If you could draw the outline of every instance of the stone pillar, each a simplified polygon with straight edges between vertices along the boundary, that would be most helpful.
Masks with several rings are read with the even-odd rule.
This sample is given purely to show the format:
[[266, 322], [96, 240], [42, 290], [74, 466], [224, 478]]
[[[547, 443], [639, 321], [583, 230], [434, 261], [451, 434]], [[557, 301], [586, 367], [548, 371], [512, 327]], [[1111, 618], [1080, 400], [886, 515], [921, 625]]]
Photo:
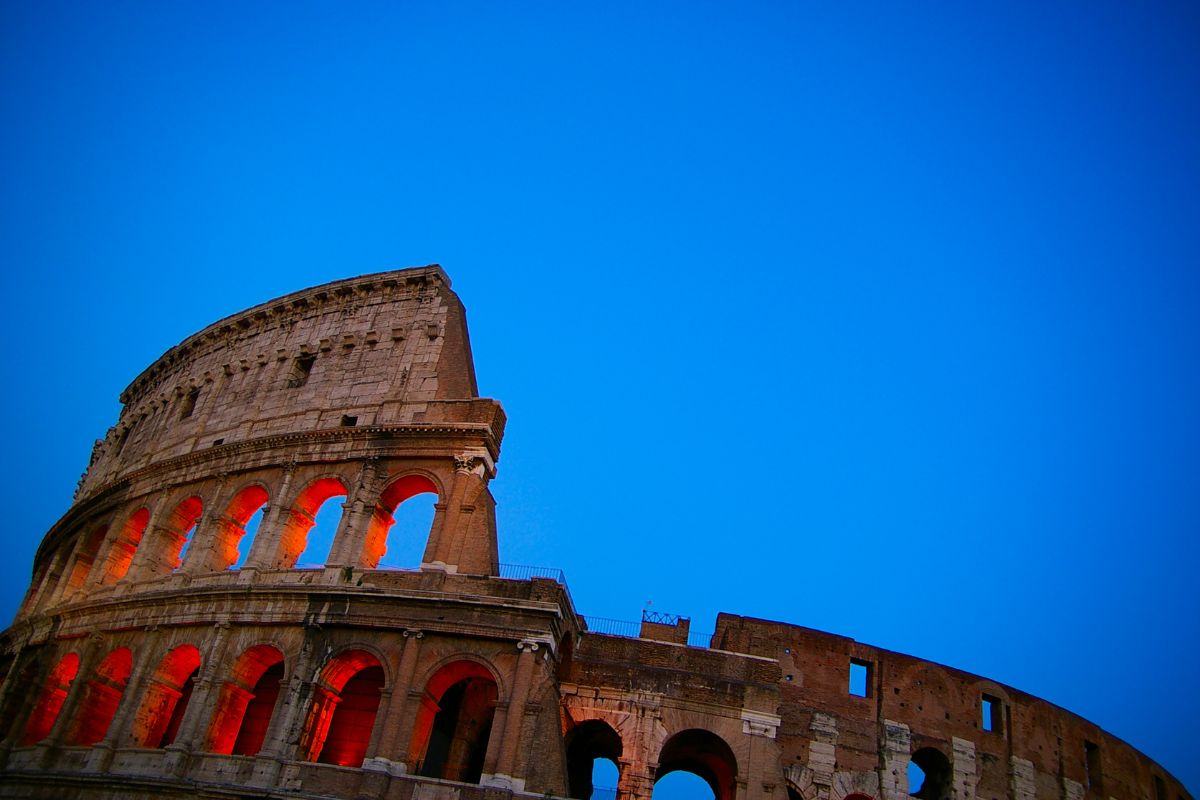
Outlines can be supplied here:
[[817, 788], [817, 799], [822, 800], [829, 800], [836, 764], [836, 745], [838, 734], [835, 716], [818, 712], [814, 713], [810, 728], [812, 736], [810, 743], [808, 764], [811, 774], [811, 781]]
[[1014, 756], [1010, 758], [1011, 778], [1010, 790], [1013, 800], [1036, 800], [1036, 773], [1033, 762]]
[[[104, 738], [94, 745], [87, 758], [85, 771], [99, 773], [107, 772], [111, 764], [116, 749], [126, 744], [132, 722], [136, 717], [148, 678], [163, 655], [154, 645], [150, 636], [145, 636], [138, 659], [134, 666], [123, 698]], [[146, 634], [152, 634], [155, 629], [150, 627]]]
[[951, 796], [952, 800], [974, 800], [977, 781], [977, 767], [974, 743], [954, 736], [952, 742], [953, 751], [952, 766], [953, 775], [952, 780]]
[[275, 569], [281, 526], [286, 523], [288, 508], [286, 504], [297, 465], [293, 462], [285, 467], [282, 480], [276, 496], [270, 497], [261, 523], [250, 553], [247, 558], [244, 569]]
[[202, 721], [210, 719], [215, 704], [214, 687], [220, 670], [226, 669], [225, 657], [232, 626], [227, 622], [219, 622], [214, 625], [216, 632], [203, 658], [199, 674], [194, 682], [191, 696], [182, 718], [174, 741], [166, 747], [165, 769], [176, 776], [182, 775], [187, 766], [188, 756], [207, 732], [201, 728]]
[[362, 566], [362, 553], [371, 519], [375, 512], [381, 490], [380, 461], [376, 456], [366, 460], [361, 467], [357, 481], [351, 495], [346, 501], [338, 529], [335, 535], [327, 567]]
[[522, 733], [522, 725], [531, 682], [531, 675], [536, 652], [541, 644], [532, 640], [522, 640], [516, 644], [519, 652], [513, 685], [504, 721], [495, 765], [491, 773], [481, 776], [480, 785], [492, 786], [524, 792], [524, 779], [515, 777], [517, 755]]
[[[420, 648], [424, 633], [416, 629], [408, 629], [403, 632], [404, 642], [400, 662], [395, 681], [385, 706], [381, 699], [381, 712], [378, 717], [385, 724], [377, 724], [363, 764], [363, 769], [381, 771], [396, 775], [406, 774], [413, 766], [408, 761], [408, 750], [415, 721], [415, 705], [409, 701]], [[404, 760], [392, 760], [399, 753]], [[386, 724], [392, 720], [396, 724]]]
[[289, 679], [276, 708], [250, 779], [253, 785], [263, 787], [273, 786], [277, 781], [283, 761], [296, 757], [294, 732], [302, 713], [306, 712], [314, 675], [309, 674], [312, 670], [318, 630], [314, 627], [306, 627], [303, 647], [291, 671]]
[[42, 768], [49, 767], [75, 718], [81, 698], [87, 693], [90, 681], [99, 656], [102, 651], [106, 640], [102, 634], [97, 633], [92, 635], [81, 657], [78, 671], [48, 737], [38, 745], [38, 760]]
[[1083, 800], [1086, 794], [1086, 787], [1080, 783], [1065, 777], [1062, 778], [1064, 800]]
[[230, 522], [223, 515], [220, 510], [226, 499], [223, 495], [227, 482], [227, 473], [222, 472], [217, 474], [218, 482], [212, 493], [211, 499], [204, 504], [202, 516], [197, 521], [188, 551], [184, 556], [179, 572], [188, 576], [220, 571], [226, 567], [215, 564], [217, 550], [216, 545], [224, 529], [223, 524]]
[[911, 755], [911, 739], [910, 730], [907, 725], [884, 719], [883, 724], [883, 748], [881, 754], [883, 763], [880, 773], [880, 789], [883, 800], [907, 800], [909, 793], [907, 770]]

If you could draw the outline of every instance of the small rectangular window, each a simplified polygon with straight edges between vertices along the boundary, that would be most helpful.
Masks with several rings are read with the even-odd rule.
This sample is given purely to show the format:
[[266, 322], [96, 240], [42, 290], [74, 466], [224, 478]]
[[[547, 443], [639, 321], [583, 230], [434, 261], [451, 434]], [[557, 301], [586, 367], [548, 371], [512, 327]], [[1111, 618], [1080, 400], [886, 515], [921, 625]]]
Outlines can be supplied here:
[[1168, 800], [1166, 785], [1162, 777], [1156, 775], [1154, 776], [1155, 796], [1156, 800]]
[[193, 414], [200, 392], [200, 388], [193, 388], [184, 396], [181, 408], [180, 419], [184, 419], [189, 417]]
[[855, 659], [851, 659], [850, 663], [849, 694], [854, 696], [863, 697], [869, 696], [870, 667], [870, 662]]
[[355, 427], [357, 424], [357, 416], [347, 415], [343, 415], [341, 419], [341, 427]]
[[1097, 792], [1102, 792], [1102, 770], [1100, 749], [1098, 745], [1089, 741], [1085, 741], [1085, 755], [1088, 784], [1088, 789]]
[[293, 365], [292, 371], [288, 381], [288, 388], [297, 388], [306, 384], [316, 360], [316, 356], [312, 354], [303, 354], [296, 359]]
[[1002, 733], [1003, 729], [1003, 721], [1002, 702], [997, 698], [984, 694], [981, 699], [981, 729], [987, 732]]

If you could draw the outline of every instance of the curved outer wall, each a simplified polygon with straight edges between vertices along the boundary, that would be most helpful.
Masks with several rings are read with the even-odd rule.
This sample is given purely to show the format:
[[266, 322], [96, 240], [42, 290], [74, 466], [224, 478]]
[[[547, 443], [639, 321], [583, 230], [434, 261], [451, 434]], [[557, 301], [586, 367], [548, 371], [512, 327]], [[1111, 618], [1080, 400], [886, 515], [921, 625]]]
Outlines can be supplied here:
[[[618, 800], [649, 799], [655, 780], [675, 770], [693, 771], [708, 782], [718, 800], [899, 800], [914, 792], [924, 800], [1133, 798], [1191, 800], [1182, 786], [1147, 757], [1074, 714], [987, 679], [801, 627], [722, 614], [708, 647], [688, 646], [687, 620], [645, 620], [637, 637], [588, 632], [559, 576], [501, 578], [491, 481], [505, 424], [498, 402], [478, 398], [463, 308], [440, 267], [432, 266], [340, 281], [289, 295], [220, 321], [168, 351], [125, 390], [120, 420], [96, 446], [72, 507], [43, 538], [24, 605], [0, 643], [0, 797], [260, 796], [488, 800], [514, 795], [588, 798], [592, 760], [607, 757], [619, 766]], [[397, 538], [392, 516], [410, 497], [437, 495], [422, 558], [407, 569], [379, 568]], [[330, 502], [342, 515], [327, 552], [307, 552], [314, 516]], [[910, 760], [926, 769], [924, 787], [907, 786]], [[863, 696], [849, 692], [851, 666], [867, 675]]]

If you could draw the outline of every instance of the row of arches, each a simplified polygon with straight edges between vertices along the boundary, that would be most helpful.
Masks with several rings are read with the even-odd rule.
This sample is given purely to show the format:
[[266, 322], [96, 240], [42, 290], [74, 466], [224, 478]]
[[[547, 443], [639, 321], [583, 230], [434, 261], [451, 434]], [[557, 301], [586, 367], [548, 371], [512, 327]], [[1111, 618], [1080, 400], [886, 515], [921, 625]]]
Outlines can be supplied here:
[[[74, 652], [65, 654], [49, 672], [15, 741], [21, 746], [33, 746], [53, 737], [64, 745], [90, 747], [107, 740], [113, 746], [161, 749], [179, 741], [186, 747], [223, 755], [254, 756], [268, 748], [274, 735], [276, 750], [284, 746], [288, 724], [282, 711], [289, 670], [283, 652], [272, 644], [254, 644], [236, 657], [224, 676], [214, 682], [207, 709], [199, 709], [186, 733], [184, 727], [202, 669], [200, 650], [186, 643], [170, 650], [141, 684], [132, 688], [133, 656], [129, 647], [115, 647], [85, 676], [80, 676], [80, 655]], [[479, 782], [491, 739], [492, 724], [500, 694], [498, 678], [489, 666], [464, 656], [443, 662], [427, 677], [408, 743], [401, 754], [415, 775], [466, 782]], [[297, 758], [312, 762], [359, 768], [380, 731], [377, 720], [387, 684], [386, 668], [373, 651], [352, 647], [337, 652], [315, 675], [301, 726]]]
[[[655, 785], [655, 796], [663, 800], [673, 800], [681, 795], [688, 797], [702, 796], [706, 786], [715, 800], [735, 800], [738, 771], [737, 758], [728, 743], [718, 735], [708, 730], [692, 728], [677, 732], [663, 743], [651, 778]], [[621, 778], [623, 744], [619, 733], [602, 720], [593, 719], [580, 722], [567, 733], [566, 744], [569, 796], [578, 800], [592, 800], [596, 787], [596, 779], [611, 783], [614, 789]], [[681, 773], [691, 777], [692, 785]]]
[[[274, 530], [262, 530], [269, 511], [270, 493], [261, 481], [239, 487], [216, 514], [205, 515], [206, 505], [199, 492], [175, 500], [153, 517], [149, 506], [140, 506], [114, 520], [96, 525], [70, 547], [51, 557], [27, 605], [69, 600], [93, 588], [107, 586], [132, 578], [140, 580], [182, 571], [197, 574], [235, 570], [247, 565], [270, 569], [316, 568], [337, 557], [335, 536], [346, 512], [349, 489], [342, 477], [325, 475], [311, 479], [297, 491], [284, 511], [273, 516]], [[434, 477], [425, 473], [410, 473], [391, 480], [366, 509], [365, 531], [348, 561], [363, 568], [414, 568], [420, 564], [441, 491]]]

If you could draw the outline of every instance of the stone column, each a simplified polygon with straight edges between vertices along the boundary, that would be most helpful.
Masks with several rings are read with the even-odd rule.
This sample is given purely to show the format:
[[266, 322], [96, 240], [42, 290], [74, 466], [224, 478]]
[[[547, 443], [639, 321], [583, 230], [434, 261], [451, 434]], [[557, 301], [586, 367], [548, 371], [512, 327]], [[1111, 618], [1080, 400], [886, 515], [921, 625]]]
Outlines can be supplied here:
[[907, 800], [909, 793], [907, 770], [911, 755], [911, 739], [910, 730], [907, 725], [884, 719], [883, 724], [883, 733], [882, 768], [880, 772], [880, 789], [883, 800]]
[[275, 569], [281, 525], [286, 521], [288, 508], [286, 504], [297, 465], [293, 462], [285, 467], [282, 481], [275, 496], [271, 496], [250, 553], [247, 558], [244, 569]]
[[1010, 790], [1013, 800], [1036, 800], [1036, 771], [1033, 762], [1014, 756], [1010, 758], [1011, 778]]
[[[413, 766], [406, 760], [392, 760], [398, 753], [407, 760], [415, 719], [415, 707], [410, 698], [421, 642], [424, 637], [423, 630], [408, 629], [403, 632], [404, 643], [397, 675], [386, 706], [379, 716], [385, 724], [377, 724], [363, 764], [364, 769], [382, 771], [395, 775], [406, 774]], [[395, 724], [386, 724], [389, 719]]]
[[250, 781], [255, 786], [266, 787], [275, 785], [284, 761], [294, 759], [296, 743], [293, 735], [302, 714], [306, 712], [315, 674], [311, 674], [319, 630], [314, 627], [306, 627], [303, 647], [291, 671], [285, 689], [281, 687], [282, 698], [277, 701], [276, 708], [254, 768]]
[[214, 546], [222, 529], [222, 525], [226, 520], [220, 509], [225, 501], [224, 492], [227, 482], [227, 473], [222, 472], [217, 474], [218, 482], [212, 493], [210, 501], [205, 503], [201, 517], [197, 521], [188, 550], [178, 571], [189, 576], [219, 571], [225, 567], [219, 567], [214, 563], [215, 551]]
[[838, 734], [835, 716], [818, 712], [814, 713], [810, 728], [812, 736], [809, 747], [808, 765], [811, 772], [811, 781], [817, 788], [817, 799], [828, 800], [833, 780], [836, 762], [836, 745]]
[[206, 732], [201, 730], [201, 722], [211, 718], [214, 687], [220, 669], [225, 669], [225, 655], [231, 631], [231, 625], [227, 622], [219, 622], [215, 624], [216, 633], [203, 658], [199, 674], [194, 682], [191, 696], [182, 718], [174, 741], [166, 747], [165, 769], [171, 773], [180, 777], [186, 769], [189, 755]]
[[952, 742], [953, 751], [952, 768], [953, 773], [951, 795], [952, 800], [974, 800], [977, 781], [977, 770], [975, 748], [971, 741], [953, 737]]
[[38, 745], [39, 753], [38, 760], [43, 769], [49, 766], [75, 718], [81, 698], [86, 694], [96, 662], [104, 647], [106, 639], [102, 634], [97, 633], [92, 635], [81, 657], [78, 671], [48, 737]]
[[327, 567], [362, 566], [361, 558], [368, 528], [378, 502], [381, 489], [380, 461], [376, 456], [364, 461], [351, 496], [347, 498], [341, 520], [332, 545]]
[[536, 652], [541, 644], [532, 640], [522, 640], [516, 644], [519, 652], [512, 689], [504, 722], [495, 765], [491, 774], [483, 774], [479, 785], [492, 786], [524, 792], [524, 779], [515, 777], [517, 755], [522, 733], [522, 725], [531, 682], [531, 675]]
[[[87, 758], [85, 771], [100, 773], [108, 772], [116, 749], [126, 744], [132, 722], [136, 717], [148, 678], [153, 673], [153, 669], [161, 659], [162, 653], [154, 646], [152, 637], [147, 635], [143, 640], [138, 660], [134, 665], [122, 700], [104, 738], [94, 745]], [[146, 634], [153, 634], [156, 628], [148, 628]]]

